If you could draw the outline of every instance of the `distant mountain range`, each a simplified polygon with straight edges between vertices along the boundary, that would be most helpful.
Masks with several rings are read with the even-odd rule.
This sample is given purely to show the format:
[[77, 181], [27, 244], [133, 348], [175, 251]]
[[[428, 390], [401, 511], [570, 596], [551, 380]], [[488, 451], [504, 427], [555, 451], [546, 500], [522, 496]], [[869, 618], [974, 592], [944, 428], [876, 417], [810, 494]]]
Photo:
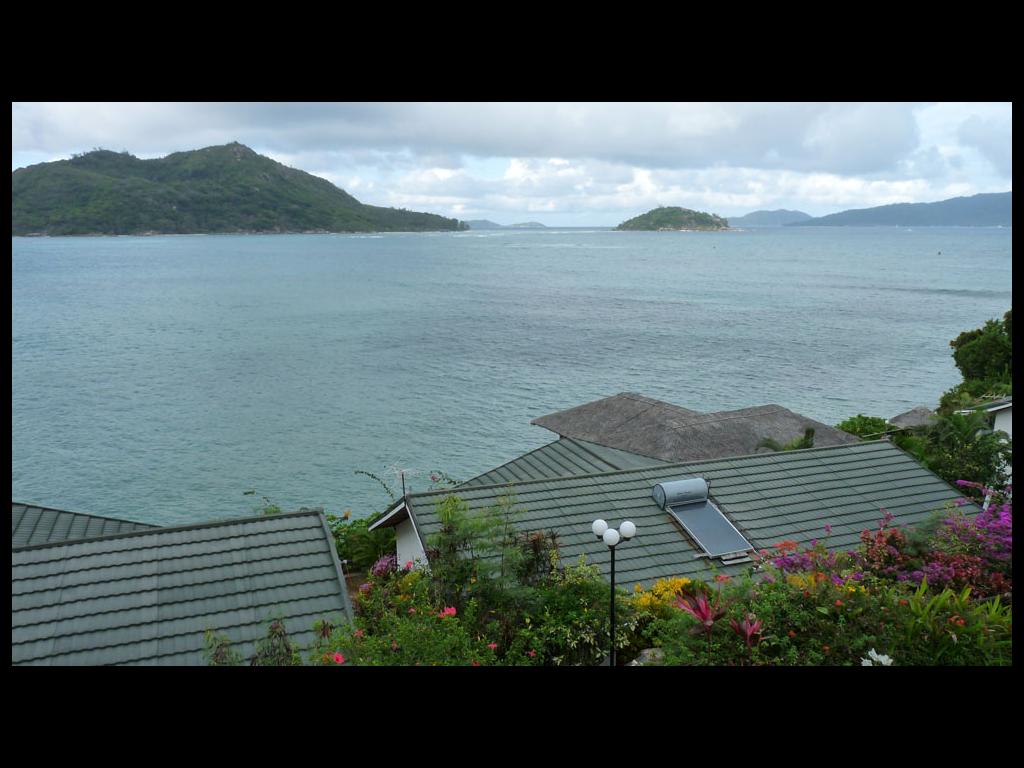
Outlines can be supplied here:
[[716, 215], [678, 207], [660, 207], [628, 220], [617, 226], [615, 230], [644, 231], [668, 231], [691, 230], [713, 231], [729, 229], [729, 222]]
[[781, 226], [813, 218], [809, 214], [799, 211], [780, 209], [772, 211], [761, 210], [737, 217], [728, 217], [730, 227], [764, 227]]
[[435, 231], [466, 229], [464, 222], [432, 214], [366, 205], [326, 180], [283, 165], [238, 143], [176, 153], [160, 159], [141, 160], [129, 154], [98, 150], [66, 160], [25, 167], [12, 172], [12, 235], [102, 235], [258, 232], [318, 232]]
[[464, 223], [467, 224], [469, 229], [475, 230], [498, 229], [543, 229], [548, 228], [544, 224], [537, 222], [527, 222], [508, 225], [503, 225], [487, 220], [469, 220]]
[[864, 209], [857, 209], [792, 223], [787, 226], [986, 226], [1012, 226], [1012, 192], [979, 194], [969, 197], [960, 197], [932, 203], [896, 204]]

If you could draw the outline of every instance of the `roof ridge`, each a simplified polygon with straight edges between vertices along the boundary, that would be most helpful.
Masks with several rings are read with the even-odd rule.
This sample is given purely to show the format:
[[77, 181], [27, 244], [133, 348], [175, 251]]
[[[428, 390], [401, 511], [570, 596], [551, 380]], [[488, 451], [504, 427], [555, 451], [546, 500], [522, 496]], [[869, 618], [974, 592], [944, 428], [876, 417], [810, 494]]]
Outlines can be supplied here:
[[[648, 467], [630, 468], [603, 472], [552, 478], [545, 478], [515, 482], [508, 482], [476, 486], [465, 489], [474, 492], [490, 489], [522, 486], [568, 480], [578, 480], [596, 477], [605, 477], [618, 474], [669, 470], [677, 468], [731, 461], [738, 459], [747, 459], [773, 457], [780, 455], [804, 455], [837, 450], [851, 451], [864, 446], [887, 445], [901, 453], [905, 453], [889, 441], [881, 439], [856, 443], [801, 449], [782, 452], [766, 452], [699, 460], [667, 463]], [[445, 494], [454, 495], [459, 488], [409, 493], [408, 498], [420, 498]], [[399, 502], [404, 501], [404, 497], [395, 501], [389, 509], [395, 508]]]
[[297, 517], [305, 515], [323, 515], [323, 513], [315, 510], [305, 510], [296, 512], [218, 520], [207, 522], [168, 527], [155, 527], [146, 530], [130, 531], [91, 537], [15, 547], [11, 549], [12, 553], [55, 547], [60, 547], [83, 543], [176, 532], [187, 530], [211, 528], [222, 526]]

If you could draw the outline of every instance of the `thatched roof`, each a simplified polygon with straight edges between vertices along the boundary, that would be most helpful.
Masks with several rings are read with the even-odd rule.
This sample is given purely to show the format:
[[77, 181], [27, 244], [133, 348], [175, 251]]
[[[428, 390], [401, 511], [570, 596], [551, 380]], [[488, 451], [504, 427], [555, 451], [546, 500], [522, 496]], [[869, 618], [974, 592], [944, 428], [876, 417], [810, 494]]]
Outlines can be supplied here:
[[889, 419], [889, 423], [900, 427], [917, 427], [929, 425], [935, 413], [926, 406], [921, 405], [899, 415]]
[[531, 423], [548, 429], [560, 435], [667, 461], [694, 461], [752, 454], [758, 451], [758, 444], [767, 437], [784, 444], [802, 436], [807, 428], [815, 429], [814, 448], [858, 443], [859, 438], [777, 405], [770, 405], [704, 414], [634, 393], [620, 394], [534, 419]]

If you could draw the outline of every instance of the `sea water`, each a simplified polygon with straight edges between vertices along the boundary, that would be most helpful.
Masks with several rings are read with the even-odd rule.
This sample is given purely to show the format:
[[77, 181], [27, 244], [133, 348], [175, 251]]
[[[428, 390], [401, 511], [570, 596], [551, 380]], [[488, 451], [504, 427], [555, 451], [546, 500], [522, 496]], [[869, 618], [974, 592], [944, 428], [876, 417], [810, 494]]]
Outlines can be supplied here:
[[402, 469], [409, 489], [425, 489], [434, 470], [465, 480], [555, 438], [530, 419], [628, 390], [704, 412], [776, 403], [831, 425], [856, 413], [892, 417], [919, 404], [934, 406], [942, 392], [959, 381], [948, 341], [1001, 315], [1011, 306], [1011, 228], [770, 228], [717, 233], [581, 230], [507, 230], [427, 234], [12, 238], [12, 499], [167, 526], [251, 514], [261, 495], [287, 510], [310, 505], [361, 516], [385, 507], [391, 499], [371, 473], [400, 493]]

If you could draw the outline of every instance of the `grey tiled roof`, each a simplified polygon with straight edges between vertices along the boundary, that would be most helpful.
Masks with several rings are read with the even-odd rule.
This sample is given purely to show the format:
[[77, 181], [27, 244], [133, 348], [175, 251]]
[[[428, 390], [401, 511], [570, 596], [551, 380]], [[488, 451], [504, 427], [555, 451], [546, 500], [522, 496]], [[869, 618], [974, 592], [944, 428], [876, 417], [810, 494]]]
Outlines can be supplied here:
[[859, 438], [777, 405], [769, 405], [711, 413], [701, 413], [633, 393], [620, 394], [534, 419], [531, 423], [548, 429], [562, 436], [594, 443], [671, 462], [704, 460], [755, 453], [761, 440], [768, 438], [784, 443], [803, 436], [807, 427], [815, 430], [814, 447], [826, 447], [857, 443]]
[[12, 547], [28, 546], [68, 540], [110, 535], [129, 531], [150, 529], [157, 527], [147, 524], [86, 514], [63, 511], [24, 503], [12, 502]]
[[665, 462], [608, 447], [569, 438], [561, 438], [467, 481], [461, 485], [466, 487], [506, 483], [583, 474], [590, 474], [607, 471], [657, 465]]
[[312, 625], [317, 619], [351, 617], [345, 581], [323, 516], [316, 511], [118, 534], [101, 538], [12, 549], [12, 663], [21, 664], [111, 665], [117, 664], [204, 665], [204, 630], [226, 634], [238, 651], [250, 656], [257, 640], [265, 637], [271, 619], [283, 619], [291, 637], [303, 646], [312, 640]]
[[910, 410], [893, 417], [889, 419], [889, 423], [901, 427], [918, 427], [930, 425], [935, 414], [931, 409], [923, 405], [919, 405]]
[[[669, 515], [654, 503], [650, 492], [656, 483], [700, 475], [709, 481], [713, 500], [757, 549], [766, 549], [787, 538], [803, 543], [825, 538], [824, 524], [833, 526], [827, 545], [834, 549], [855, 548], [861, 531], [875, 527], [884, 508], [895, 515], [896, 523], [914, 526], [961, 495], [890, 442], [878, 441], [828, 448], [772, 453], [559, 478], [409, 495], [408, 502], [420, 534], [425, 540], [440, 528], [434, 505], [453, 491], [476, 510], [494, 506], [503, 495], [511, 494], [520, 513], [514, 520], [519, 530], [555, 530], [559, 535], [563, 562], [574, 562], [581, 553], [607, 573], [609, 566], [608, 549], [591, 534], [591, 521], [601, 517], [614, 527], [627, 518], [638, 526], [637, 538], [618, 547], [616, 556], [617, 584], [650, 584], [661, 577], [682, 576], [709, 578], [712, 568]], [[737, 574], [750, 565], [718, 566], [719, 572]]]

